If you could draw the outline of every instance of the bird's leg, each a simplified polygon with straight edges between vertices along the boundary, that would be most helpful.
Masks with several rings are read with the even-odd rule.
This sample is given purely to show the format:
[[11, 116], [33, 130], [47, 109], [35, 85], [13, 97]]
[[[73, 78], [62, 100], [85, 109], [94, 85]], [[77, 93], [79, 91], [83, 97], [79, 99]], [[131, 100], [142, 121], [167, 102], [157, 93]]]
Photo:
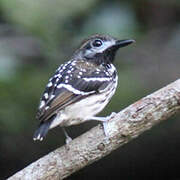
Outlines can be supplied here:
[[95, 120], [103, 122], [105, 122], [109, 120], [115, 116], [116, 114], [117, 113], [113, 112], [108, 116], [104, 117], [97, 117], [95, 116], [91, 117], [91, 120]]
[[92, 121], [93, 120], [101, 121], [102, 122], [105, 135], [106, 136], [108, 136], [108, 132], [107, 125], [108, 121], [116, 115], [115, 111], [114, 113], [113, 111], [109, 116], [103, 117], [91, 117]]
[[65, 142], [67, 143], [65, 144], [69, 144], [72, 140], [72, 139], [67, 133], [64, 127], [62, 127], [63, 132], [66, 138]]

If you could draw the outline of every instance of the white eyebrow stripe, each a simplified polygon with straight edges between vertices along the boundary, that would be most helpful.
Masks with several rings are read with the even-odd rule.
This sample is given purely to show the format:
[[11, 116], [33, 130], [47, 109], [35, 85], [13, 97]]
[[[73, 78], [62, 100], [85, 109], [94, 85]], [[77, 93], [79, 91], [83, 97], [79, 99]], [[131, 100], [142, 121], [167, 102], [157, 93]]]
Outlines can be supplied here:
[[79, 90], [74, 88], [74, 87], [68, 84], [60, 84], [56, 87], [58, 88], [62, 88], [62, 87], [74, 93], [74, 94], [87, 95], [95, 92], [96, 91], [84, 92]]
[[112, 79], [108, 77], [100, 77], [102, 78], [98, 77], [99, 78], [95, 77], [90, 77], [92, 78], [81, 78], [84, 80], [89, 82], [90, 81], [101, 81], [99, 82], [108, 81]]

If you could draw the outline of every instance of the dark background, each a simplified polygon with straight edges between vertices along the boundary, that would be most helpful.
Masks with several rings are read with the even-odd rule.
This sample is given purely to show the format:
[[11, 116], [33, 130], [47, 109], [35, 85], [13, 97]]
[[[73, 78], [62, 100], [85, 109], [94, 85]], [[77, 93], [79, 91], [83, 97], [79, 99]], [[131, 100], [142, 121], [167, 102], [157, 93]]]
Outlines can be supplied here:
[[[116, 57], [115, 65], [118, 69], [119, 75], [119, 85], [115, 95], [110, 103], [100, 115], [107, 115], [113, 111], [117, 112], [142, 97], [158, 89], [179, 78], [180, 72], [180, 0], [114, 0], [110, 1], [102, 0], [30, 0], [1, 0], [0, 3], [0, 179], [5, 179], [29, 164], [51, 151], [64, 144], [64, 136], [59, 127], [51, 131], [43, 142], [32, 142], [32, 136], [37, 124], [35, 116], [40, 97], [49, 78], [54, 72], [59, 65], [70, 58], [72, 53], [79, 45], [83, 39], [95, 33], [108, 34], [120, 39], [131, 38], [135, 39], [137, 43], [120, 50]], [[108, 156], [76, 173], [67, 179], [125, 179], [180, 179], [180, 128], [179, 113], [177, 115], [158, 125], [131, 142], [117, 150]], [[72, 127], [67, 129], [70, 135], [74, 138], [96, 125], [96, 122], [89, 122], [81, 125]]]

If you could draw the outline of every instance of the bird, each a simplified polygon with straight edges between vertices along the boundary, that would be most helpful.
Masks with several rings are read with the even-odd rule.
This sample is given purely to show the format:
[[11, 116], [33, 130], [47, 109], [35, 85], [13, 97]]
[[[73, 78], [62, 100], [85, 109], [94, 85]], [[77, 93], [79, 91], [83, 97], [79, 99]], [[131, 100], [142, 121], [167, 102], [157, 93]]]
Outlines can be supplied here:
[[132, 39], [126, 39], [120, 40], [108, 35], [95, 34], [84, 40], [79, 47], [73, 54], [69, 61], [59, 66], [52, 77], [49, 80], [40, 101], [36, 118], [39, 122], [39, 125], [33, 136], [33, 140], [38, 140], [42, 141], [47, 134], [49, 130], [58, 126], [62, 127], [66, 139], [65, 141], [67, 145], [72, 140], [66, 131], [65, 127], [82, 123], [91, 120], [95, 120], [103, 122], [104, 132], [107, 137], [107, 122], [112, 116], [112, 114], [106, 117], [97, 117], [96, 115], [104, 109], [104, 108], [109, 102], [116, 90], [118, 82], [118, 72], [113, 64], [117, 50], [136, 41]]

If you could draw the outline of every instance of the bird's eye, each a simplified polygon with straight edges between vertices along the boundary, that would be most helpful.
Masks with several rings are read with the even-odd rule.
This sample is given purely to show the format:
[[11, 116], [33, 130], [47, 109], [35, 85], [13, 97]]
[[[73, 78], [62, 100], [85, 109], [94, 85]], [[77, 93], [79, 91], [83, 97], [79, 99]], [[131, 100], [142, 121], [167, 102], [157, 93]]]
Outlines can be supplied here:
[[103, 42], [99, 39], [97, 39], [92, 42], [93, 47], [98, 47], [102, 46]]

